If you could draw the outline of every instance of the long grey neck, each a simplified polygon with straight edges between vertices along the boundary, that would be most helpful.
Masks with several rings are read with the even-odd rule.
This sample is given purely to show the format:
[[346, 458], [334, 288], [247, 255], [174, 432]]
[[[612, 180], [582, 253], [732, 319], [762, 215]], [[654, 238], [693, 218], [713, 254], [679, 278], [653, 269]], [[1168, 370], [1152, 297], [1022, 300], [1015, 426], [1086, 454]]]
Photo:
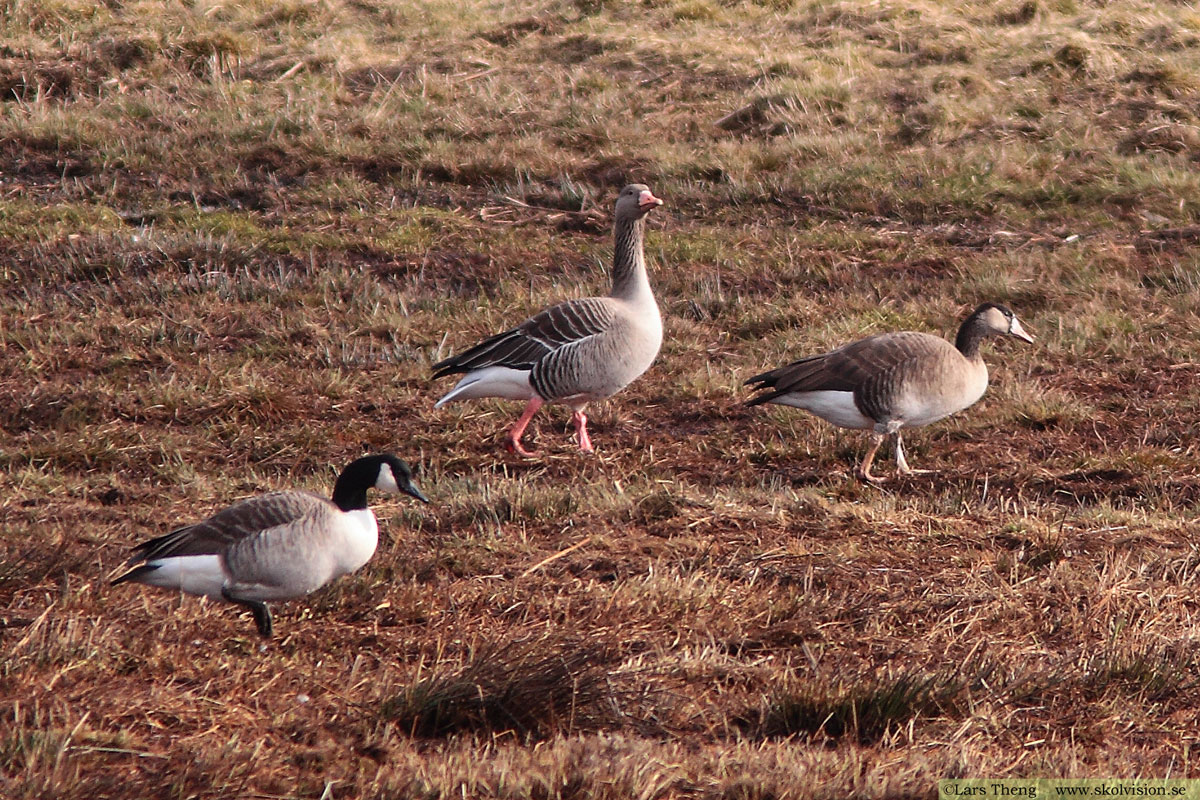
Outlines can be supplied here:
[[646, 271], [643, 245], [645, 226], [644, 217], [633, 220], [622, 220], [616, 225], [614, 239], [613, 281], [611, 296], [624, 299], [632, 299], [650, 289]]
[[956, 337], [955, 346], [967, 359], [976, 360], [980, 358], [979, 351], [980, 343], [988, 334], [983, 320], [976, 316], [971, 316], [961, 325]]

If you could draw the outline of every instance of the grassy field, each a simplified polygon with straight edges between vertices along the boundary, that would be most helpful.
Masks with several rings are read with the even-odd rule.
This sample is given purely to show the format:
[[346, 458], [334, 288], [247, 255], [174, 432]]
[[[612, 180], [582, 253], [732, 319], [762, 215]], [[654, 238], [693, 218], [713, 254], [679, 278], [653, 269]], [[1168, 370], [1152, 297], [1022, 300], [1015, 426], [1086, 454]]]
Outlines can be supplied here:
[[[1036, 0], [961, 3], [786, 0], [277, 1], [8, 0], [0, 17], [0, 787], [4, 798], [935, 798], [937, 778], [1043, 776], [1200, 777], [1200, 548], [1195, 524], [1200, 493], [1200, 14], [1186, 4]], [[274, 605], [277, 637], [263, 644], [245, 611], [144, 587], [106, 585], [134, 543], [248, 495], [285, 486], [328, 492], [338, 467], [368, 449], [407, 458], [432, 504], [380, 501], [382, 545], [365, 569], [304, 600]], [[542, 412], [528, 431], [542, 458], [523, 461], [498, 447], [520, 405], [492, 400], [432, 410], [451, 381], [431, 382], [430, 364], [554, 301], [607, 289], [612, 199], [636, 179], [666, 201], [651, 217], [647, 252], [667, 334], [652, 371], [593, 413], [594, 457], [576, 452], [566, 410]], [[1010, 304], [1038, 340], [986, 345], [993, 386], [974, 409], [905, 437], [912, 463], [937, 473], [868, 487], [852, 478], [867, 439], [789, 408], [745, 408], [747, 376], [864, 334], [906, 327], [951, 336], [965, 313], [985, 299]]]

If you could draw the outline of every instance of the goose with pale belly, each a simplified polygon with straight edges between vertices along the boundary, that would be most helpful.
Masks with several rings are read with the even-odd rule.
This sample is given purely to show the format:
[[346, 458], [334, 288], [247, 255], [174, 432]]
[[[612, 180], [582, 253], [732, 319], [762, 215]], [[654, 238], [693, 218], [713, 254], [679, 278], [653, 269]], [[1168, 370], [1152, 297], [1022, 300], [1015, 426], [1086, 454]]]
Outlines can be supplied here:
[[969, 407], [982, 397], [988, 385], [988, 372], [978, 347], [987, 336], [1010, 336], [1032, 343], [1033, 339], [1010, 309], [998, 303], [983, 303], [961, 324], [954, 345], [939, 337], [912, 331], [878, 334], [749, 378], [745, 383], [763, 391], [746, 404], [774, 403], [802, 408], [840, 427], [873, 430], [872, 442], [855, 474], [864, 481], [876, 483], [884, 480], [870, 473], [870, 466], [885, 436], [894, 433], [897, 468], [902, 475], [928, 471], [910, 469], [904, 454], [900, 429], [927, 425]]
[[648, 279], [644, 255], [645, 215], [663, 203], [645, 185], [631, 184], [622, 190], [615, 204], [612, 289], [608, 296], [570, 300], [546, 309], [515, 328], [489, 338], [462, 353], [434, 364], [434, 377], [465, 373], [456, 386], [435, 404], [435, 409], [453, 401], [491, 397], [528, 401], [524, 411], [505, 439], [507, 448], [523, 456], [535, 455], [522, 447], [521, 438], [530, 420], [543, 404], [560, 403], [571, 406], [581, 451], [592, 452], [585, 411], [588, 403], [612, 396], [645, 372], [658, 354], [663, 334], [661, 316]]
[[209, 597], [244, 606], [252, 611], [260, 635], [270, 637], [274, 626], [265, 602], [303, 596], [364, 565], [373, 555], [378, 543], [378, 525], [374, 513], [367, 507], [366, 494], [370, 488], [393, 494], [403, 492], [424, 502], [429, 501], [414, 484], [409, 466], [392, 454], [362, 457], [347, 465], [336, 481], [331, 500], [305, 491], [280, 491], [242, 500], [203, 521], [179, 528], [138, 545], [127, 565], [132, 568], [112, 581], [114, 585], [130, 581]]

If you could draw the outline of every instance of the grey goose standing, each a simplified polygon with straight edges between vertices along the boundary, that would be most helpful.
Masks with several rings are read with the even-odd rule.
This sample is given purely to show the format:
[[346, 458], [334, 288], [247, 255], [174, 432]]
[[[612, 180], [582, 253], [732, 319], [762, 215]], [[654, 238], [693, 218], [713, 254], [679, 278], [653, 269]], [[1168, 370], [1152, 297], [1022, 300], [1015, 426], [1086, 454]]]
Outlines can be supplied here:
[[902, 447], [901, 428], [924, 426], [969, 407], [981, 398], [988, 386], [988, 372], [978, 349], [984, 337], [1008, 335], [1032, 343], [1033, 339], [1010, 309], [998, 303], [983, 303], [961, 324], [954, 345], [939, 337], [912, 331], [877, 334], [823, 354], [807, 357], [744, 381], [762, 392], [746, 404], [774, 403], [802, 408], [840, 427], [873, 430], [873, 440], [856, 473], [860, 479], [877, 484], [883, 479], [872, 475], [869, 468], [886, 434], [896, 434], [896, 464], [901, 475], [916, 472], [909, 467]]
[[331, 500], [305, 491], [280, 491], [242, 500], [203, 521], [187, 525], [138, 545], [127, 565], [133, 568], [112, 581], [113, 585], [131, 581], [209, 597], [245, 606], [252, 611], [259, 633], [266, 638], [272, 634], [272, 619], [265, 602], [307, 595], [332, 580], [361, 568], [372, 556], [378, 544], [378, 523], [365, 498], [370, 487], [389, 493], [406, 493], [424, 502], [429, 502], [414, 484], [409, 466], [392, 454], [362, 457], [347, 465], [336, 480]]
[[653, 362], [662, 343], [662, 321], [647, 275], [643, 245], [646, 213], [663, 203], [645, 185], [631, 184], [621, 191], [615, 203], [612, 290], [607, 296], [572, 300], [550, 307], [512, 329], [489, 338], [462, 353], [434, 364], [434, 377], [465, 373], [454, 388], [434, 404], [438, 408], [452, 401], [490, 397], [528, 401], [523, 413], [506, 437], [506, 446], [520, 455], [531, 456], [521, 445], [521, 437], [530, 419], [544, 403], [560, 403], [571, 406], [581, 451], [592, 452], [584, 410], [588, 403], [612, 396], [646, 371]]

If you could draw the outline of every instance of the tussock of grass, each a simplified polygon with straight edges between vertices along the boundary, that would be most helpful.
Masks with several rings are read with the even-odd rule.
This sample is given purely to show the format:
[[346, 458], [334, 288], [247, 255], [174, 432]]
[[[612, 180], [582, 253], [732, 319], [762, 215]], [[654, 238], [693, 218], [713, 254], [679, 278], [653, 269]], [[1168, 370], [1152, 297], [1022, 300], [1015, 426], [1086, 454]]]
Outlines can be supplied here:
[[856, 682], [804, 685], [778, 692], [764, 707], [748, 716], [743, 723], [744, 729], [753, 736], [771, 738], [797, 736], [838, 738], [849, 736], [862, 744], [874, 743], [919, 717], [944, 716], [956, 712], [964, 684], [959, 676], [904, 674], [894, 676], [886, 675]]
[[1194, 655], [1174, 645], [1115, 642], [1096, 653], [1086, 656], [1079, 665], [1057, 665], [1021, 670], [1005, 677], [993, 676], [991, 689], [1014, 705], [1044, 704], [1049, 707], [1061, 707], [1080, 700], [1097, 707], [1130, 701], [1142, 703], [1159, 711], [1170, 707], [1196, 688]]
[[601, 646], [544, 639], [478, 645], [470, 650], [459, 665], [436, 663], [418, 671], [426, 673], [403, 691], [383, 701], [379, 713], [411, 737], [436, 738], [462, 733], [513, 734], [524, 741], [544, 738], [554, 733], [595, 730], [611, 725], [617, 717], [616, 698], [604, 667], [610, 659]]
[[1072, 430], [1094, 418], [1095, 409], [1070, 393], [1055, 387], [1043, 385], [1033, 381], [1012, 381], [1006, 383], [996, 403], [1003, 405], [1003, 414], [1011, 418], [1019, 425], [1034, 431], [1044, 431], [1054, 429]]
[[1116, 691], [1145, 699], [1151, 702], [1161, 702], [1197, 686], [1194, 658], [1175, 652], [1156, 652], [1144, 650], [1139, 652], [1110, 654], [1088, 670], [1087, 685], [1098, 693]]

